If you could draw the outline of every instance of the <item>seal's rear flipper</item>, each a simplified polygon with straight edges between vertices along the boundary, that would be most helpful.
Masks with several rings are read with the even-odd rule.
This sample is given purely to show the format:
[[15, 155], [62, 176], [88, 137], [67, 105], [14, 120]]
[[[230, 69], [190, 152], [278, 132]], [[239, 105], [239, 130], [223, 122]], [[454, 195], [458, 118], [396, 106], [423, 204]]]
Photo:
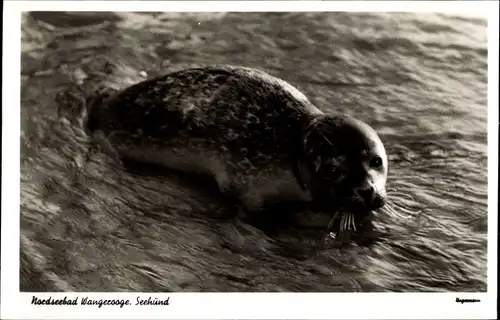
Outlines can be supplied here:
[[57, 105], [57, 115], [58, 119], [67, 121], [71, 124], [76, 126], [76, 125], [83, 129], [89, 134], [99, 128], [98, 118], [99, 108], [112, 96], [118, 91], [108, 87], [99, 87], [90, 94], [87, 94], [83, 88], [75, 85], [70, 84], [57, 92], [54, 98]]
[[89, 137], [81, 164], [76, 159], [74, 164], [77, 169], [76, 175], [80, 176], [81, 171], [85, 170], [93, 155], [100, 149], [118, 163], [122, 164], [117, 152], [102, 131], [99, 130], [98, 114], [102, 105], [106, 103], [109, 98], [118, 91], [111, 88], [105, 87], [100, 87], [88, 96], [80, 87], [70, 85], [57, 93], [55, 100], [59, 104], [57, 112], [59, 119], [68, 121], [72, 125], [80, 127]]

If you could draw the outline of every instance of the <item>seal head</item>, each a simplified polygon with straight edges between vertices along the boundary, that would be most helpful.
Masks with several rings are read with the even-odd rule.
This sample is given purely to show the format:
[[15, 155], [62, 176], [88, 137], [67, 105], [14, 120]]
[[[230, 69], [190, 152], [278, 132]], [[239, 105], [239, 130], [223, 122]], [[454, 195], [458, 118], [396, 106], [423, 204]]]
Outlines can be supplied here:
[[306, 129], [304, 136], [304, 148], [303, 157], [300, 162], [297, 177], [303, 187], [310, 191], [314, 200], [322, 207], [331, 209], [333, 207], [346, 209], [351, 211], [360, 212], [375, 210], [383, 206], [387, 199], [385, 187], [388, 169], [388, 163], [385, 149], [379, 137], [371, 127], [361, 121], [348, 116], [334, 116], [325, 114], [314, 118]]

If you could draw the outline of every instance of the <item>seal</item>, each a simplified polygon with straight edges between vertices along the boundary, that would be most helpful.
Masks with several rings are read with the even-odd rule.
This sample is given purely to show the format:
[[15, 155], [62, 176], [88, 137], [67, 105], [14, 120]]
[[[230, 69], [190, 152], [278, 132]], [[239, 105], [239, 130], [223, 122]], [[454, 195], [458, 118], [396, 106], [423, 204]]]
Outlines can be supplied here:
[[141, 82], [112, 94], [103, 95], [93, 103], [88, 111], [87, 129], [97, 143], [115, 157], [164, 166], [171, 169], [208, 175], [214, 178], [221, 192], [236, 197], [246, 213], [257, 213], [268, 203], [284, 201], [297, 201], [316, 204], [323, 210], [335, 212], [341, 209], [352, 214], [341, 217], [348, 228], [353, 222], [353, 216], [380, 208], [386, 203], [387, 156], [383, 144], [375, 131], [366, 123], [346, 115], [325, 113], [316, 107], [297, 89], [285, 81], [257, 69], [224, 65], [186, 69]]

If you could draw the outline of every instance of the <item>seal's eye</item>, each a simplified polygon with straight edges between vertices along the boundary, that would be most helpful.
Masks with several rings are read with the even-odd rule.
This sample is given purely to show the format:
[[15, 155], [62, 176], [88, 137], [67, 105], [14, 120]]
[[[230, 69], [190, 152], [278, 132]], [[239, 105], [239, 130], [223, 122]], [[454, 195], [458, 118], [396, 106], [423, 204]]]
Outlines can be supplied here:
[[327, 173], [333, 174], [337, 172], [337, 167], [335, 165], [331, 164], [325, 164], [323, 167], [323, 172], [324, 170], [326, 174]]
[[337, 179], [341, 174], [340, 170], [336, 165], [329, 163], [325, 164], [322, 165], [321, 171], [324, 177], [324, 178], [331, 179]]
[[374, 168], [378, 168], [382, 166], [382, 160], [379, 156], [375, 156], [375, 157], [371, 159], [370, 164], [370, 166]]

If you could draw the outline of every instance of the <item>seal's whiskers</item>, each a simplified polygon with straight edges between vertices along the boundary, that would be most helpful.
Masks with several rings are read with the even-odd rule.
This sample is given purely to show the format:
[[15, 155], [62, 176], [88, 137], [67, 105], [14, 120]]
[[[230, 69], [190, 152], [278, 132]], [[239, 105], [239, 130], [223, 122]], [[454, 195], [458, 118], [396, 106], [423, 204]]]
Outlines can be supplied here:
[[328, 232], [332, 230], [334, 223], [339, 217], [340, 211], [337, 211], [333, 216], [328, 225], [327, 232], [328, 230]]
[[[403, 207], [392, 202], [391, 202], [386, 205], [385, 209], [391, 214], [396, 216], [401, 219], [408, 219], [413, 218], [422, 212], [422, 210], [414, 211], [411, 210]], [[406, 213], [408, 215], [406, 215], [402, 213]]]
[[339, 232], [343, 232], [345, 229], [345, 223], [346, 217], [345, 213], [342, 213], [341, 216], [340, 225]]
[[[347, 212], [337, 211], [329, 222], [327, 232], [332, 233], [336, 235], [342, 232], [349, 231], [355, 231], [357, 230], [355, 222], [355, 214], [351, 212]], [[334, 228], [335, 222], [339, 220], [340, 219], [338, 230], [331, 230]]]
[[391, 209], [397, 209], [406, 213], [411, 214], [413, 215], [418, 214], [422, 212], [422, 210], [412, 210], [400, 204], [398, 204], [393, 201], [389, 201], [388, 204], [392, 205]]
[[355, 217], [354, 214], [351, 213], [350, 216], [350, 229], [354, 231], [356, 231]]
[[408, 194], [402, 192], [388, 191], [388, 195], [395, 196], [403, 198], [407, 200], [414, 200], [416, 199], [412, 196]]

